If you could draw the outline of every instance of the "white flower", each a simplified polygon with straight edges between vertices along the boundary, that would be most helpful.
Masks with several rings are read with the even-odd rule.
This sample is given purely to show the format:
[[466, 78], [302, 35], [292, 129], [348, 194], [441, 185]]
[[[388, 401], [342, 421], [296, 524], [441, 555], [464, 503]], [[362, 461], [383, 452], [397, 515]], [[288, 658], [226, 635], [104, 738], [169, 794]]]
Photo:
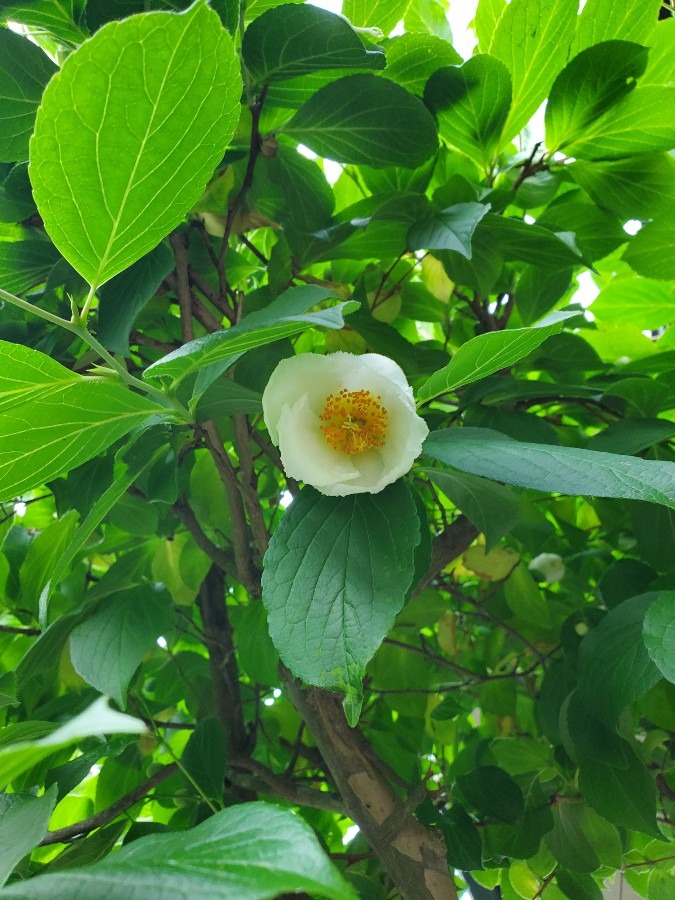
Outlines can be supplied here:
[[565, 566], [561, 558], [558, 554], [550, 553], [541, 553], [530, 562], [528, 568], [537, 572], [543, 576], [543, 580], [548, 584], [552, 584], [561, 580], [565, 573]]
[[366, 492], [377, 493], [407, 472], [421, 451], [428, 429], [423, 419], [417, 415], [412, 392], [400, 367], [388, 358], [375, 354], [354, 355], [343, 351], [325, 356], [309, 353], [282, 360], [272, 374], [262, 398], [264, 418], [272, 440], [279, 448], [286, 475], [313, 486], [323, 494], [337, 496]]

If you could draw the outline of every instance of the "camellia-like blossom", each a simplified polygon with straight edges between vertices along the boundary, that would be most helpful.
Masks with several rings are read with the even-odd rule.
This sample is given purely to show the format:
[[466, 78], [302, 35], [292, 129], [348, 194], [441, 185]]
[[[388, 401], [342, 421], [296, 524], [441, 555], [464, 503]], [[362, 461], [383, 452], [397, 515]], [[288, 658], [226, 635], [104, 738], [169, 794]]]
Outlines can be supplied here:
[[279, 448], [286, 475], [311, 485], [325, 495], [342, 496], [364, 492], [377, 493], [407, 472], [421, 451], [428, 429], [423, 419], [417, 415], [412, 392], [400, 367], [388, 358], [375, 354], [355, 355], [342, 351], [325, 356], [309, 353], [282, 360], [272, 374], [262, 398], [264, 418], [272, 440]]
[[531, 561], [528, 567], [530, 571], [535, 571], [542, 575], [544, 581], [548, 584], [552, 584], [558, 582], [564, 577], [565, 571], [565, 566], [560, 555], [553, 553], [541, 553]]

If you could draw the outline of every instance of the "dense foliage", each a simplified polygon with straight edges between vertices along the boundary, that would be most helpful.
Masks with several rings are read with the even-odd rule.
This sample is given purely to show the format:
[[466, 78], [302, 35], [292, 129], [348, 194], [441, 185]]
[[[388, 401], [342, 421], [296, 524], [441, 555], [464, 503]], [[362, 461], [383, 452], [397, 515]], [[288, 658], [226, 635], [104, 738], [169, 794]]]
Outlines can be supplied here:
[[[344, 0], [342, 14], [275, 0], [15, 0], [1, 5], [0, 84], [0, 790], [0, 897], [216, 897], [251, 900], [298, 891], [312, 897], [447, 899], [471, 885], [474, 898], [594, 900], [617, 871], [648, 900], [672, 897], [675, 850], [675, 354], [674, 235], [675, 20], [660, 0], [545, 0], [480, 0], [473, 26], [479, 44], [465, 61], [453, 47], [444, 0]], [[411, 472], [378, 491], [332, 496], [285, 476], [274, 424], [262, 419], [262, 394], [278, 364], [295, 355], [339, 352], [387, 356], [404, 371], [430, 434]]]

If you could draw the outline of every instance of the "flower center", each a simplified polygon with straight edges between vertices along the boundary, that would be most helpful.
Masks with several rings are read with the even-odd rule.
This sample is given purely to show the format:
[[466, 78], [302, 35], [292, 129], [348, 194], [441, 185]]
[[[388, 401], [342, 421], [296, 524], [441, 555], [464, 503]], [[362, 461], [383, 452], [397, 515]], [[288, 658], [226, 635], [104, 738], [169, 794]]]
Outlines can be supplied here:
[[323, 423], [320, 427], [327, 441], [333, 449], [352, 455], [384, 446], [388, 420], [388, 411], [380, 402], [381, 396], [376, 397], [368, 390], [349, 391], [343, 388], [337, 395], [331, 393], [327, 398], [320, 418]]

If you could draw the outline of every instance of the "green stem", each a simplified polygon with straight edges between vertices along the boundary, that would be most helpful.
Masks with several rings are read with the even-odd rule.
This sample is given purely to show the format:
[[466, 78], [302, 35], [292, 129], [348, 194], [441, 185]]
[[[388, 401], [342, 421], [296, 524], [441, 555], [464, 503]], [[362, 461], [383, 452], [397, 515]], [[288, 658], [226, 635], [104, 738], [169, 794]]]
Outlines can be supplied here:
[[191, 422], [193, 418], [180, 401], [152, 385], [147, 384], [129, 373], [120, 362], [111, 355], [87, 329], [85, 323], [87, 311], [94, 293], [92, 288], [83, 308], [82, 314], [78, 314], [76, 309], [73, 310], [73, 320], [69, 321], [51, 313], [0, 288], [0, 299], [65, 329], [79, 337], [93, 349], [118, 375], [121, 381], [160, 401], [164, 405], [169, 404], [186, 422]]

